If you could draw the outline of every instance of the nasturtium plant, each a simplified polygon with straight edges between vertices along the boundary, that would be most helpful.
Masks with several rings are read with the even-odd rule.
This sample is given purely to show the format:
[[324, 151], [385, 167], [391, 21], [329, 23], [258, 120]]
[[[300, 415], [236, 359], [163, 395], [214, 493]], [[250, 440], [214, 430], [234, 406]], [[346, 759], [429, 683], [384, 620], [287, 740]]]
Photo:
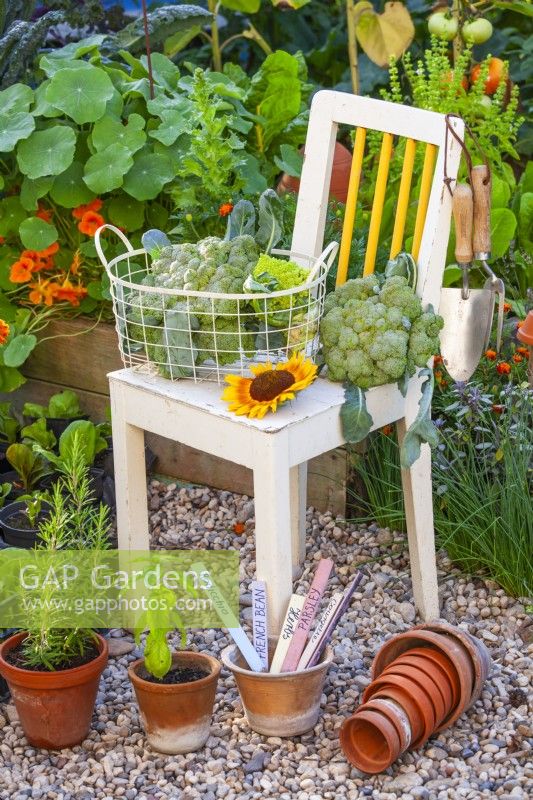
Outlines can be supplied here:
[[18, 145], [17, 152], [18, 165], [22, 173], [32, 179], [50, 175], [58, 175], [69, 167], [73, 160], [76, 142], [76, 132], [69, 126], [54, 125], [53, 127], [35, 131]]
[[22, 243], [28, 250], [43, 251], [57, 240], [58, 233], [55, 226], [36, 216], [24, 220], [19, 227], [19, 232]]

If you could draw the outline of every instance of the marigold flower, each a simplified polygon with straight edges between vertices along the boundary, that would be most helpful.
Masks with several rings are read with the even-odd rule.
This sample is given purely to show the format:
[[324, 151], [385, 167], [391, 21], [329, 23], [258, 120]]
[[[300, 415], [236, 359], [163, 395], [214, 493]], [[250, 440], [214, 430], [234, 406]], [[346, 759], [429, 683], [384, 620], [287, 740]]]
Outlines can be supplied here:
[[443, 359], [441, 355], [435, 355], [433, 359], [434, 366], [439, 364], [443, 363]]
[[523, 356], [523, 357], [528, 358], [529, 356], [529, 351], [528, 347], [520, 346], [516, 348], [516, 352]]
[[41, 219], [46, 222], [50, 222], [52, 219], [52, 212], [49, 210], [39, 205], [38, 209], [35, 216]]
[[506, 302], [504, 302], [503, 309], [505, 313], [508, 313], [511, 309], [511, 304]]
[[87, 204], [80, 205], [72, 210], [72, 216], [77, 219], [81, 220], [83, 218], [84, 214], [90, 211], [96, 212], [100, 210], [103, 204], [103, 201], [96, 197], [94, 200]]
[[518, 364], [523, 362], [523, 358], [520, 354], [516, 353], [512, 356], [514, 363]]
[[492, 407], [492, 411], [497, 414], [499, 414], [503, 413], [504, 410], [504, 406], [502, 405], [493, 404]]
[[509, 374], [511, 371], [511, 366], [509, 363], [505, 362], [498, 362], [496, 369], [499, 374], [504, 375]]
[[391, 435], [394, 431], [394, 426], [392, 425], [385, 425], [381, 430], [381, 432], [385, 435]]
[[485, 357], [490, 360], [495, 360], [497, 356], [497, 352], [491, 349], [490, 349], [485, 352]]
[[221, 217], [225, 217], [229, 215], [232, 211], [234, 206], [231, 202], [228, 202], [221, 204], [218, 210], [218, 212]]
[[4, 320], [0, 319], [0, 345], [5, 344], [8, 338], [10, 331], [10, 327]]
[[23, 256], [11, 266], [10, 275], [10, 281], [14, 283], [24, 283], [31, 280], [35, 265], [33, 260]]
[[78, 228], [80, 232], [89, 236], [94, 236], [96, 232], [105, 222], [104, 218], [99, 214], [94, 211], [86, 211], [78, 224]]
[[439, 382], [442, 380], [443, 376], [443, 374], [441, 370], [436, 370], [434, 374], [436, 380]]
[[5, 237], [1, 236], [0, 237], [0, 245], [5, 243]]
[[239, 535], [245, 532], [245, 525], [242, 523], [238, 522], [233, 525], [233, 530], [235, 534]]

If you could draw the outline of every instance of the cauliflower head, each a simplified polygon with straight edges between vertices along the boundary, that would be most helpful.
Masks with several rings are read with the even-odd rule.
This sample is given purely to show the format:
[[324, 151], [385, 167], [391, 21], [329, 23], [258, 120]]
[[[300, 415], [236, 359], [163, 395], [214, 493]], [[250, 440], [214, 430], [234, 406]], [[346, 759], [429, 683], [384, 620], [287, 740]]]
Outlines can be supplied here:
[[442, 319], [430, 311], [423, 313], [421, 302], [404, 277], [396, 276], [388, 278], [378, 275], [347, 281], [326, 298], [325, 311], [320, 327], [324, 356], [330, 379], [338, 381], [348, 380], [362, 389], [398, 381], [408, 368], [413, 375], [417, 366], [423, 366], [438, 347], [438, 333], [443, 324]]

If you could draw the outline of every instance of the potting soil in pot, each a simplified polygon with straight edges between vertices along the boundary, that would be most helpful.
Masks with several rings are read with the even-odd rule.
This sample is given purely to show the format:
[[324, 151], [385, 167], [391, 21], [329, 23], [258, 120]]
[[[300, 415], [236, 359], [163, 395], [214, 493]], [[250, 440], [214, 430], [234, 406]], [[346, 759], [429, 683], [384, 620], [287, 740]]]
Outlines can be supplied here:
[[35, 522], [31, 523], [27, 513], [23, 511], [17, 511], [12, 515], [5, 519], [5, 523], [14, 529], [28, 531], [34, 531], [47, 518], [47, 514], [39, 514]]
[[[18, 668], [30, 671], [36, 671], [49, 672], [48, 668], [44, 664], [32, 665], [27, 664], [24, 653], [22, 642], [15, 647], [7, 652], [4, 659], [10, 664]], [[92, 661], [98, 656], [100, 652], [96, 644], [89, 647], [83, 656], [76, 656], [67, 664], [57, 667], [58, 671], [79, 667]]]
[[147, 681], [158, 684], [182, 684], [197, 681], [209, 676], [209, 672], [200, 668], [195, 667], [191, 668], [187, 667], [178, 667], [171, 670], [161, 679], [156, 678], [145, 670], [139, 670], [139, 677]]

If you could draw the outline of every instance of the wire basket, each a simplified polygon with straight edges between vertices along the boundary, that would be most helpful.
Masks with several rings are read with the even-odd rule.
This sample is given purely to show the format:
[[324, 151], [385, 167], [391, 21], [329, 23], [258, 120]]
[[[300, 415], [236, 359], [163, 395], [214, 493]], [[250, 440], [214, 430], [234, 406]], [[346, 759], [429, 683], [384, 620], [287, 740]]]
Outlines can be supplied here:
[[[121, 356], [126, 367], [148, 364], [153, 371], [170, 380], [183, 379], [223, 381], [224, 374], [247, 374], [251, 364], [285, 360], [297, 351], [312, 359], [319, 349], [319, 324], [323, 313], [327, 276], [337, 254], [338, 243], [331, 242], [317, 259], [283, 250], [273, 250], [272, 255], [290, 257], [309, 272], [306, 282], [294, 288], [266, 293], [261, 292], [230, 294], [183, 290], [141, 284], [151, 273], [150, 259], [146, 249], [134, 249], [124, 234], [112, 225], [103, 225], [95, 234], [96, 250], [108, 274]], [[127, 251], [108, 262], [101, 247], [100, 236], [105, 228], [114, 232], [125, 245]]]

